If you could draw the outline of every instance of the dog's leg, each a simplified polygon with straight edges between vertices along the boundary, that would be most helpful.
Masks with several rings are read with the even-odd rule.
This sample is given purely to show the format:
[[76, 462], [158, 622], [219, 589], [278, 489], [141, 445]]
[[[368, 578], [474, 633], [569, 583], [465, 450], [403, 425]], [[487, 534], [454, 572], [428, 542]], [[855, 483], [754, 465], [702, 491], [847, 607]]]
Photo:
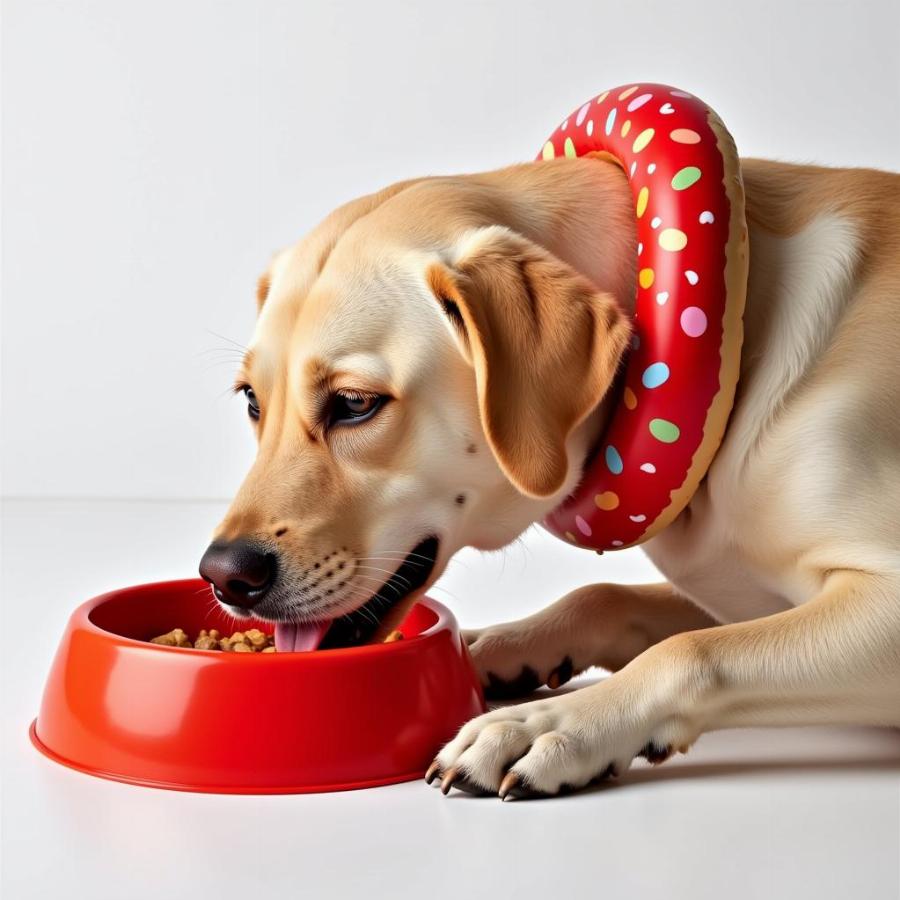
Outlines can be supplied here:
[[765, 618], [676, 635], [652, 646], [611, 678], [570, 694], [492, 711], [468, 723], [439, 754], [429, 775], [441, 774], [445, 791], [455, 784], [469, 790], [499, 792], [501, 796], [547, 795], [625, 770], [637, 754], [659, 763], [675, 750], [685, 751], [703, 731], [736, 726], [835, 723], [900, 725], [900, 579], [844, 570], [829, 573], [821, 595], [803, 606]]
[[482, 629], [465, 631], [464, 635], [488, 697], [506, 698], [522, 696], [545, 684], [554, 689], [592, 665], [616, 672], [650, 646], [672, 635], [717, 624], [709, 616], [676, 592], [669, 583], [643, 585], [596, 584], [577, 589], [545, 609], [527, 618]]

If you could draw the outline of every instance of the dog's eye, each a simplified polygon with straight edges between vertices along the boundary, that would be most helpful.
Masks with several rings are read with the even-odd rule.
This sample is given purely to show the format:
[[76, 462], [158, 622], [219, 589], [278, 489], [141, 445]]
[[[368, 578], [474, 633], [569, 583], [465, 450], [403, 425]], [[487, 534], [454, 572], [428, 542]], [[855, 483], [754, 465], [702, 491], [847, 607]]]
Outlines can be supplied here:
[[253, 389], [249, 386], [244, 386], [243, 391], [247, 400], [248, 406], [248, 414], [252, 420], [259, 420], [260, 416], [260, 409], [258, 400]]
[[387, 398], [383, 396], [350, 391], [341, 391], [334, 394], [331, 400], [329, 415], [329, 424], [353, 424], [370, 419], [381, 407]]

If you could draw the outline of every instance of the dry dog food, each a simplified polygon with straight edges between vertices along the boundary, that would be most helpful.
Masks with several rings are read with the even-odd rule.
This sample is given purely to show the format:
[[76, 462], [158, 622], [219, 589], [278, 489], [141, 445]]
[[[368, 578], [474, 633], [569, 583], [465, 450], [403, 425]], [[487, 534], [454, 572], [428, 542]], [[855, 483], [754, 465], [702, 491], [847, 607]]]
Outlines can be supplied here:
[[[237, 631], [229, 636], [223, 636], [217, 629], [201, 630], [193, 642], [182, 628], [175, 628], [169, 632], [150, 639], [151, 643], [167, 646], [243, 653], [254, 652], [271, 653], [276, 652], [273, 636], [255, 628], [244, 631]], [[393, 630], [384, 640], [384, 644], [403, 640], [403, 633], [399, 630]]]
[[165, 634], [152, 638], [150, 642], [161, 645], [208, 650], [218, 650], [226, 652], [275, 652], [274, 640], [273, 636], [255, 628], [236, 632], [229, 636], [223, 636], [217, 629], [201, 630], [193, 643], [182, 628], [176, 628]]

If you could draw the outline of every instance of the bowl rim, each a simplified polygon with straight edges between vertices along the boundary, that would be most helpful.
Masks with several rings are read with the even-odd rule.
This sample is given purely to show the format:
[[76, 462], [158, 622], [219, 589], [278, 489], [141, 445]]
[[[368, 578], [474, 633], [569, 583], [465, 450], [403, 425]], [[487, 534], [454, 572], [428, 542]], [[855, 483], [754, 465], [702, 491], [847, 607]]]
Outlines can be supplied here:
[[[213, 658], [225, 665], [256, 658], [278, 661], [282, 664], [292, 664], [304, 659], [309, 664], [328, 659], [357, 658], [392, 652], [402, 652], [445, 631], [453, 632], [458, 630], [451, 612], [444, 604], [425, 594], [415, 600], [408, 612], [418, 605], [423, 605], [437, 616], [437, 620], [422, 632], [402, 641], [300, 652], [238, 654], [212, 650], [166, 646], [125, 636], [101, 627], [91, 617], [92, 612], [105, 603], [124, 594], [146, 590], [178, 590], [193, 586], [206, 585], [200, 578], [183, 578], [130, 585], [110, 590], [91, 598], [77, 606], [70, 615], [69, 627], [86, 631], [105, 641], [147, 652], [179, 653], [185, 659], [197, 654], [199, 660]], [[192, 650], [190, 655], [185, 654], [184, 650]]]

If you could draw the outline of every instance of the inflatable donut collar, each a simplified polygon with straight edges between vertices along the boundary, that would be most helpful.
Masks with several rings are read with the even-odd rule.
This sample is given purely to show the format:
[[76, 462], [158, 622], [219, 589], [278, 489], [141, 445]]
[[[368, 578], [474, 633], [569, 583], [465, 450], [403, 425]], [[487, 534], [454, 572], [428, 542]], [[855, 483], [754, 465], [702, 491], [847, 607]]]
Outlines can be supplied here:
[[578, 108], [557, 128], [543, 146], [539, 159], [600, 153], [622, 165], [631, 183], [638, 226], [638, 282], [632, 346], [621, 380], [621, 395], [595, 453], [574, 493], [545, 519], [545, 526], [556, 535], [595, 550], [618, 549], [644, 542], [670, 523], [684, 509], [708, 469], [724, 433], [738, 380], [748, 260], [743, 191], [739, 162], [733, 140], [716, 114], [694, 95], [659, 84], [633, 84], [606, 91]]

